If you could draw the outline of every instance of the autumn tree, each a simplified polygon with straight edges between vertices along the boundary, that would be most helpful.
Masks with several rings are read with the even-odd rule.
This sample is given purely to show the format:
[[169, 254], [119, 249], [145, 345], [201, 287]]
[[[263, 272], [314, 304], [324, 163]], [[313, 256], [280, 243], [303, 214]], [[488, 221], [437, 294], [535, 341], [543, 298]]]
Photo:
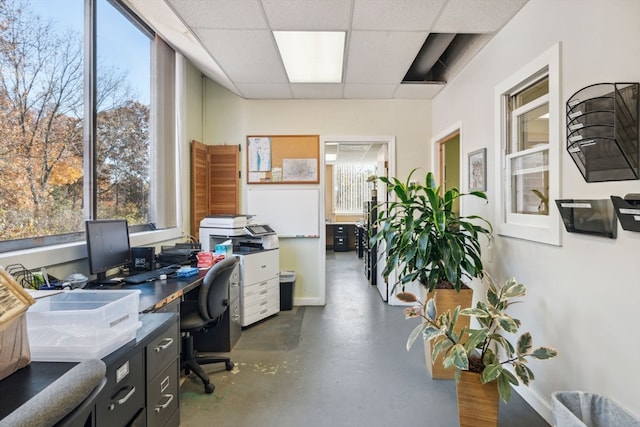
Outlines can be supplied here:
[[[22, 4], [0, 0], [0, 139], [0, 240], [77, 231], [82, 230], [84, 155], [83, 126], [84, 107], [83, 36], [69, 30], [62, 32], [50, 22], [45, 22]], [[120, 209], [136, 219], [146, 215], [139, 202], [147, 199], [143, 192], [148, 190], [148, 183], [132, 177], [142, 176], [149, 163], [148, 142], [149, 107], [133, 101], [125, 75], [107, 67], [102, 67], [98, 87], [98, 156], [100, 197], [105, 197], [104, 206], [111, 206], [110, 216], [117, 216]], [[121, 201], [119, 194], [127, 194]]]

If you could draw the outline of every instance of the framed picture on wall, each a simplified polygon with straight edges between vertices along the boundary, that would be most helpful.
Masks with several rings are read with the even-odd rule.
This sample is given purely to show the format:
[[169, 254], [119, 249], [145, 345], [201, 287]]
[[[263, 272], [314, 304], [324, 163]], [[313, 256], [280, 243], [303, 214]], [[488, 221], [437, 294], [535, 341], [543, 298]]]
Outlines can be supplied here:
[[486, 148], [482, 148], [482, 149], [474, 151], [468, 154], [468, 160], [469, 180], [468, 187], [469, 191], [487, 191], [486, 174]]

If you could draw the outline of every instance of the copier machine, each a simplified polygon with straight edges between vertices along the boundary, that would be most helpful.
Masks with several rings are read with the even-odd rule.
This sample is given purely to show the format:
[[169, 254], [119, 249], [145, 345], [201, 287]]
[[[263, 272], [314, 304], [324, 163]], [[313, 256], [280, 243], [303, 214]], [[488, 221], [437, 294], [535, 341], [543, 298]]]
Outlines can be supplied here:
[[253, 215], [228, 214], [230, 215], [215, 215], [207, 216], [201, 220], [199, 230], [199, 240], [201, 244], [202, 251], [213, 252], [216, 245], [231, 240], [233, 244], [233, 253], [248, 252], [260, 250], [264, 250], [277, 249], [279, 246], [277, 234], [271, 227], [265, 224], [258, 224], [252, 222]]
[[[231, 241], [233, 245], [232, 253], [239, 258], [240, 285], [238, 290], [239, 296], [239, 315], [234, 309], [233, 318], [238, 319], [240, 326], [244, 327], [280, 312], [279, 256], [279, 247], [277, 234], [267, 224], [258, 224], [251, 222], [251, 216], [245, 215], [214, 215], [203, 218], [200, 223], [199, 238], [203, 251], [214, 252], [216, 246]], [[229, 299], [233, 301], [233, 295]]]

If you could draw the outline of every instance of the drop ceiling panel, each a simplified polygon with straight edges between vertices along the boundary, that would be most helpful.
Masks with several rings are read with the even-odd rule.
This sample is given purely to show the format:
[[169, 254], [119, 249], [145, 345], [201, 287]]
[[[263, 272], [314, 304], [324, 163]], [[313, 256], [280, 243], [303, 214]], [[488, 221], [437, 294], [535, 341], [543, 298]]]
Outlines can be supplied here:
[[429, 31], [439, 13], [446, 1], [447, 0], [355, 0], [352, 27], [354, 30], [419, 31]]
[[397, 84], [378, 85], [374, 84], [345, 84], [344, 97], [350, 99], [387, 99], [392, 98], [398, 86]]
[[441, 15], [434, 25], [433, 32], [452, 33], [493, 33], [501, 29], [524, 5], [529, 0], [476, 0], [472, 1], [464, 0], [448, 0]]
[[288, 99], [292, 97], [291, 89], [289, 83], [277, 84], [266, 84], [262, 83], [258, 84], [246, 83], [236, 84], [241, 96], [247, 99]]
[[352, 1], [338, 0], [308, 0], [304, 1], [294, 0], [262, 0], [264, 10], [272, 30], [340, 30], [345, 31], [349, 29], [351, 17]]
[[264, 30], [201, 30], [197, 32], [201, 39], [209, 48], [213, 56], [218, 59], [224, 71], [231, 76], [233, 81], [237, 84], [242, 83], [288, 83], [286, 75], [270, 31]]
[[265, 29], [267, 26], [259, 0], [166, 0], [183, 19], [187, 22], [190, 27], [197, 28], [242, 29]]
[[347, 60], [346, 83], [397, 84], [401, 81], [427, 36], [427, 32], [387, 32], [353, 31], [351, 36], [350, 47], [350, 53]]
[[291, 88], [294, 98], [307, 99], [331, 99], [342, 98], [343, 86], [342, 84], [331, 84], [291, 84]]
[[397, 99], [431, 99], [442, 90], [445, 86], [445, 84], [401, 84], [397, 89], [393, 97]]

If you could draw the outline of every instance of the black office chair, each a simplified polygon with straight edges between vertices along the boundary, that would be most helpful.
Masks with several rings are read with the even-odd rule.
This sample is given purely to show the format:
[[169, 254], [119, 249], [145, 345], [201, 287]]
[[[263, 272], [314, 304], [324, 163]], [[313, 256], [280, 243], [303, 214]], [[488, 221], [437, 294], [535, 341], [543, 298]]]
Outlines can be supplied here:
[[203, 332], [217, 326], [229, 305], [229, 283], [231, 275], [238, 261], [236, 257], [230, 256], [218, 262], [207, 272], [199, 289], [197, 300], [185, 300], [181, 303], [180, 326], [182, 334], [181, 368], [188, 376], [192, 371], [202, 380], [206, 393], [213, 393], [215, 387], [211, 383], [208, 375], [200, 365], [214, 363], [225, 363], [226, 370], [232, 370], [234, 365], [228, 357], [217, 357], [198, 354], [194, 346], [192, 332]]

